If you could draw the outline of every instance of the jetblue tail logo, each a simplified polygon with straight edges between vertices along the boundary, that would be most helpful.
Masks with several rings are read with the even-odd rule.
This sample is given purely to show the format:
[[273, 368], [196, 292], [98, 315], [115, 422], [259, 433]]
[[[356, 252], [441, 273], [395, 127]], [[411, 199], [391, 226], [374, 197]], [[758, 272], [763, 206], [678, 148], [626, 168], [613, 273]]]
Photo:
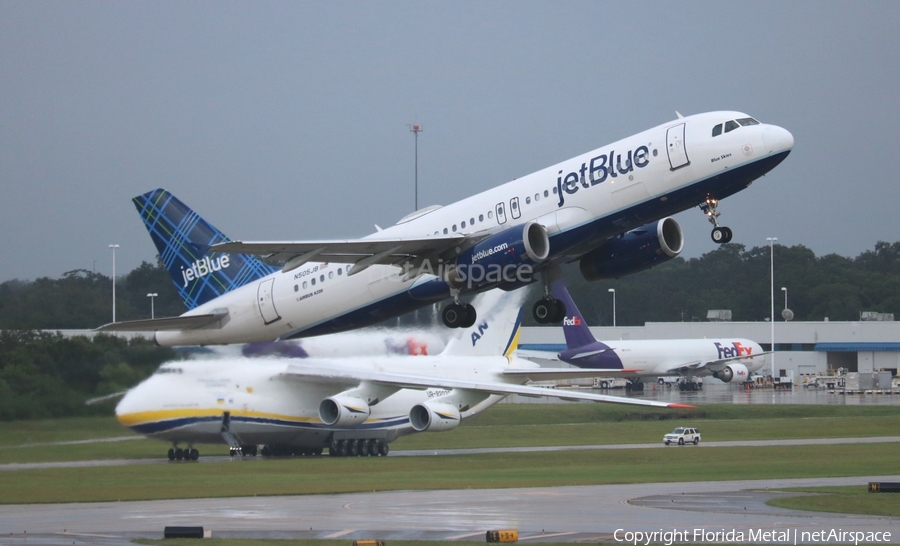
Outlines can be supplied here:
[[132, 199], [158, 251], [160, 258], [167, 269], [186, 307], [193, 309], [234, 289], [263, 278], [275, 272], [276, 268], [269, 266], [253, 256], [240, 254], [222, 254], [208, 250], [217, 243], [230, 241], [225, 235], [164, 189], [157, 189]]
[[564, 317], [563, 324], [565, 326], [581, 326], [583, 323], [582, 319], [576, 315], [570, 318], [568, 317]]
[[752, 353], [752, 347], [744, 346], [738, 342], [733, 342], [731, 346], [723, 345], [717, 342], [714, 343], [718, 351], [718, 355], [719, 359], [734, 358], [745, 356], [749, 357]]
[[478, 326], [478, 331], [476, 332], [473, 331], [471, 335], [472, 346], [475, 347], [476, 343], [480, 340], [484, 333], [488, 328], [488, 322], [484, 322]]
[[190, 282], [203, 277], [215, 271], [220, 271], [229, 267], [230, 261], [228, 255], [223, 255], [212, 260], [207, 256], [190, 264], [190, 267], [186, 269], [182, 268], [183, 286], [186, 288]]

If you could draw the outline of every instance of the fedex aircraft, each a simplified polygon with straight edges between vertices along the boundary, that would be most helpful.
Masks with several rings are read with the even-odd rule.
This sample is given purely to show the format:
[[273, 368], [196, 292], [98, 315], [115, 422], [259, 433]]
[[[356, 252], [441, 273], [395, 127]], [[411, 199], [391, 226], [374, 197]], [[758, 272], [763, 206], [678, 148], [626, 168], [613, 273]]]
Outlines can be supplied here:
[[[541, 350], [520, 350], [518, 355], [527, 358], [563, 361], [574, 366], [579, 370], [590, 369], [595, 371], [597, 376], [626, 378], [630, 380], [629, 390], [643, 390], [642, 380], [647, 377], [680, 376], [690, 379], [697, 377], [711, 376], [727, 383], [731, 382], [740, 383], [749, 380], [750, 374], [763, 367], [766, 353], [756, 342], [740, 338], [714, 339], [633, 340], [596, 341], [582, 316], [562, 282], [557, 280], [553, 285], [553, 293], [564, 304], [568, 311], [562, 323], [567, 346], [560, 352]], [[545, 368], [556, 377], [560, 374], [560, 368]]]
[[169, 459], [198, 459], [197, 443], [229, 443], [233, 454], [255, 455], [260, 444], [263, 454], [320, 454], [327, 446], [330, 455], [388, 455], [390, 442], [403, 435], [417, 432], [451, 430], [464, 419], [485, 410], [510, 394], [675, 408], [691, 406], [529, 386], [524, 384], [538, 365], [512, 357], [518, 341], [523, 291], [492, 290], [475, 298], [483, 308], [480, 321], [451, 341], [440, 355], [383, 357], [226, 359], [170, 362], [161, 366], [155, 374], [128, 392], [116, 407], [117, 420], [141, 434], [174, 444], [168, 453]]
[[415, 211], [394, 225], [358, 240], [326, 240], [299, 242], [233, 242], [164, 189], [157, 189], [133, 199], [189, 312], [179, 317], [105, 325], [101, 330], [153, 330], [160, 345], [216, 344], [279, 340], [344, 331], [370, 325], [449, 298], [454, 301], [443, 308], [442, 319], [448, 327], [468, 327], [476, 322], [477, 310], [459, 298], [495, 287], [509, 290], [534, 282], [542, 282], [544, 295], [532, 308], [538, 322], [559, 322], [566, 312], [549, 290], [562, 264], [577, 261], [587, 280], [622, 277], [676, 257], [683, 248], [682, 229], [670, 215], [699, 206], [713, 226], [712, 239], [720, 244], [731, 240], [731, 230], [719, 224], [718, 201], [744, 189], [778, 165], [793, 149], [793, 137], [788, 131], [739, 112], [719, 111], [679, 118], [444, 207], [434, 206]]

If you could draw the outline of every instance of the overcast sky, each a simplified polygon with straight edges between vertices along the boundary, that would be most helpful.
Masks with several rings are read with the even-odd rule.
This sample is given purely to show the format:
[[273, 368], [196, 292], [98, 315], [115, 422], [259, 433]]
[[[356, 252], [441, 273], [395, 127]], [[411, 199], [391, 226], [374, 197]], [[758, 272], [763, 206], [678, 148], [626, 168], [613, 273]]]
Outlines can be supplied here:
[[[786, 245], [804, 244], [818, 254], [857, 255], [880, 240], [899, 241], [900, 169], [900, 2], [204, 2], [56, 2], [0, 0], [0, 280], [54, 277], [78, 268], [111, 274], [112, 258], [108, 245], [116, 242], [118, 275], [155, 258], [156, 251], [130, 200], [155, 187], [167, 188], [235, 240], [293, 240], [360, 237], [396, 221], [414, 208], [414, 139], [407, 124], [419, 123], [419, 204], [446, 204], [675, 118], [676, 109], [685, 115], [729, 108], [787, 128], [795, 137], [795, 149], [784, 163], [748, 189], [720, 203], [721, 222], [734, 230], [734, 242], [760, 247], [773, 235]], [[687, 235], [684, 257], [698, 256], [713, 249], [706, 218], [696, 208], [676, 216]]]

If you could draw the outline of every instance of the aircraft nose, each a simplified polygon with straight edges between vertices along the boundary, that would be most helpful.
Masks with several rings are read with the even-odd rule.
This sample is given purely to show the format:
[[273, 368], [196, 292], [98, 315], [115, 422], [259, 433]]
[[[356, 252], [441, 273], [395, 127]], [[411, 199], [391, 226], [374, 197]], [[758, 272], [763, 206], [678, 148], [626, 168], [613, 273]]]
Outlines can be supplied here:
[[792, 150], [794, 143], [794, 139], [792, 134], [784, 128], [777, 126], [771, 125], [766, 127], [763, 133], [763, 141], [766, 148], [770, 153], [778, 153]]

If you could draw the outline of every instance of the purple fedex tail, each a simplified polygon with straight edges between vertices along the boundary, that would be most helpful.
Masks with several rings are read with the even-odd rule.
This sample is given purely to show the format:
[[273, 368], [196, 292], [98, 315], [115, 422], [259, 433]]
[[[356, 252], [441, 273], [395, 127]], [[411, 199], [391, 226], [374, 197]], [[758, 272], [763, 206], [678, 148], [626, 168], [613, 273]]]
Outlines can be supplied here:
[[552, 285], [553, 295], [565, 305], [566, 313], [563, 322], [563, 327], [567, 348], [559, 354], [560, 360], [581, 368], [609, 370], [623, 370], [623, 364], [613, 348], [595, 339], [577, 307], [568, 292], [562, 280], [558, 280]]

